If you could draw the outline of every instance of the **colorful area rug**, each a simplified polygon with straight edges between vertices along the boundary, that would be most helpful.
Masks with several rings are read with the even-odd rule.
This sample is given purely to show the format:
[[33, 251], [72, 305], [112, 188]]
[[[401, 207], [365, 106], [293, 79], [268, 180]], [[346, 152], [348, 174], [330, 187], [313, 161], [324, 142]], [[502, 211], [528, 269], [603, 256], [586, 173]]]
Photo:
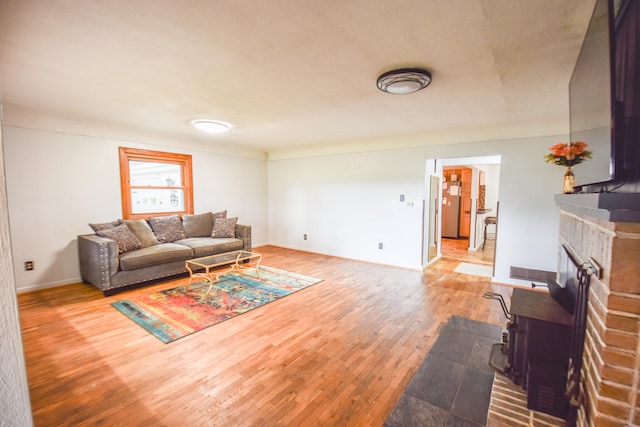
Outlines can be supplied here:
[[220, 277], [220, 281], [215, 284], [208, 297], [205, 297], [210, 282], [204, 280], [192, 283], [188, 291], [184, 285], [147, 295], [134, 296], [130, 299], [111, 303], [115, 308], [162, 341], [168, 343], [276, 300], [322, 281], [321, 279], [313, 278], [266, 266], [259, 266], [259, 273], [253, 268], [243, 270], [241, 274], [231, 272]]

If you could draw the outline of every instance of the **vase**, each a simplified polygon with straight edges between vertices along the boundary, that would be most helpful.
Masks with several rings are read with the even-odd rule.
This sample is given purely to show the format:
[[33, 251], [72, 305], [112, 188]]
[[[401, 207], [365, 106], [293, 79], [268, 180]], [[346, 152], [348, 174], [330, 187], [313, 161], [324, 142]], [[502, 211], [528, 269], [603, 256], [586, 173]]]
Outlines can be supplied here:
[[567, 168], [563, 178], [563, 193], [566, 194], [573, 193], [574, 188], [575, 184], [575, 177], [571, 166], [567, 166]]

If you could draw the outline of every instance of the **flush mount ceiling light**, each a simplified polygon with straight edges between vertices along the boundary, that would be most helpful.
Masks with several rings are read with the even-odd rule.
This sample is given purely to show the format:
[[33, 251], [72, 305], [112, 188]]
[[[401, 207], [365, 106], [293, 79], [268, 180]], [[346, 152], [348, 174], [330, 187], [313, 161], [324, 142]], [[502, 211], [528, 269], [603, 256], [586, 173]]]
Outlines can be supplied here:
[[198, 129], [204, 132], [211, 133], [222, 133], [226, 132], [230, 130], [232, 126], [230, 124], [219, 121], [212, 120], [208, 119], [198, 119], [191, 121], [191, 124]]
[[431, 84], [432, 76], [430, 72], [426, 70], [417, 68], [406, 68], [388, 71], [379, 76], [377, 80], [377, 85], [380, 90], [393, 94], [409, 94], [420, 90]]

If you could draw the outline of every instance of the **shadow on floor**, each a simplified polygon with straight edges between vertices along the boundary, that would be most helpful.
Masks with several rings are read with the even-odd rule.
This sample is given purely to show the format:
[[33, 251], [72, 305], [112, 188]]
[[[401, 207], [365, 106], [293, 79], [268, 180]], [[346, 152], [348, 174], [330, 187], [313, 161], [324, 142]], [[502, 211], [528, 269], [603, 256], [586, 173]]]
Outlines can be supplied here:
[[488, 363], [491, 346], [501, 339], [502, 327], [457, 316], [452, 316], [442, 330], [433, 346], [385, 422], [385, 427], [433, 426], [472, 427], [484, 426], [486, 422], [494, 374]]

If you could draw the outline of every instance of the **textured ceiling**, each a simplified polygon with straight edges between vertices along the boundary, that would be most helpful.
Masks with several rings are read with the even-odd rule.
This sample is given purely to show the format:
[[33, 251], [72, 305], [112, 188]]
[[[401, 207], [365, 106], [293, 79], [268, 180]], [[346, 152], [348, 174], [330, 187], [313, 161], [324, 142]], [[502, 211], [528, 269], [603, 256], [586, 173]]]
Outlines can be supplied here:
[[[1, 0], [0, 5], [0, 94], [3, 106], [3, 124], [115, 138], [158, 139], [273, 152], [287, 149], [382, 141], [393, 144], [454, 142], [568, 133], [567, 86], [594, 3], [590, 0], [393, 0], [389, 1], [287, 0]], [[433, 83], [427, 88], [411, 95], [391, 95], [378, 91], [375, 82], [380, 73], [400, 66], [421, 66], [433, 72]], [[214, 118], [234, 124], [233, 131], [222, 135], [204, 135], [188, 124], [194, 118]]]

